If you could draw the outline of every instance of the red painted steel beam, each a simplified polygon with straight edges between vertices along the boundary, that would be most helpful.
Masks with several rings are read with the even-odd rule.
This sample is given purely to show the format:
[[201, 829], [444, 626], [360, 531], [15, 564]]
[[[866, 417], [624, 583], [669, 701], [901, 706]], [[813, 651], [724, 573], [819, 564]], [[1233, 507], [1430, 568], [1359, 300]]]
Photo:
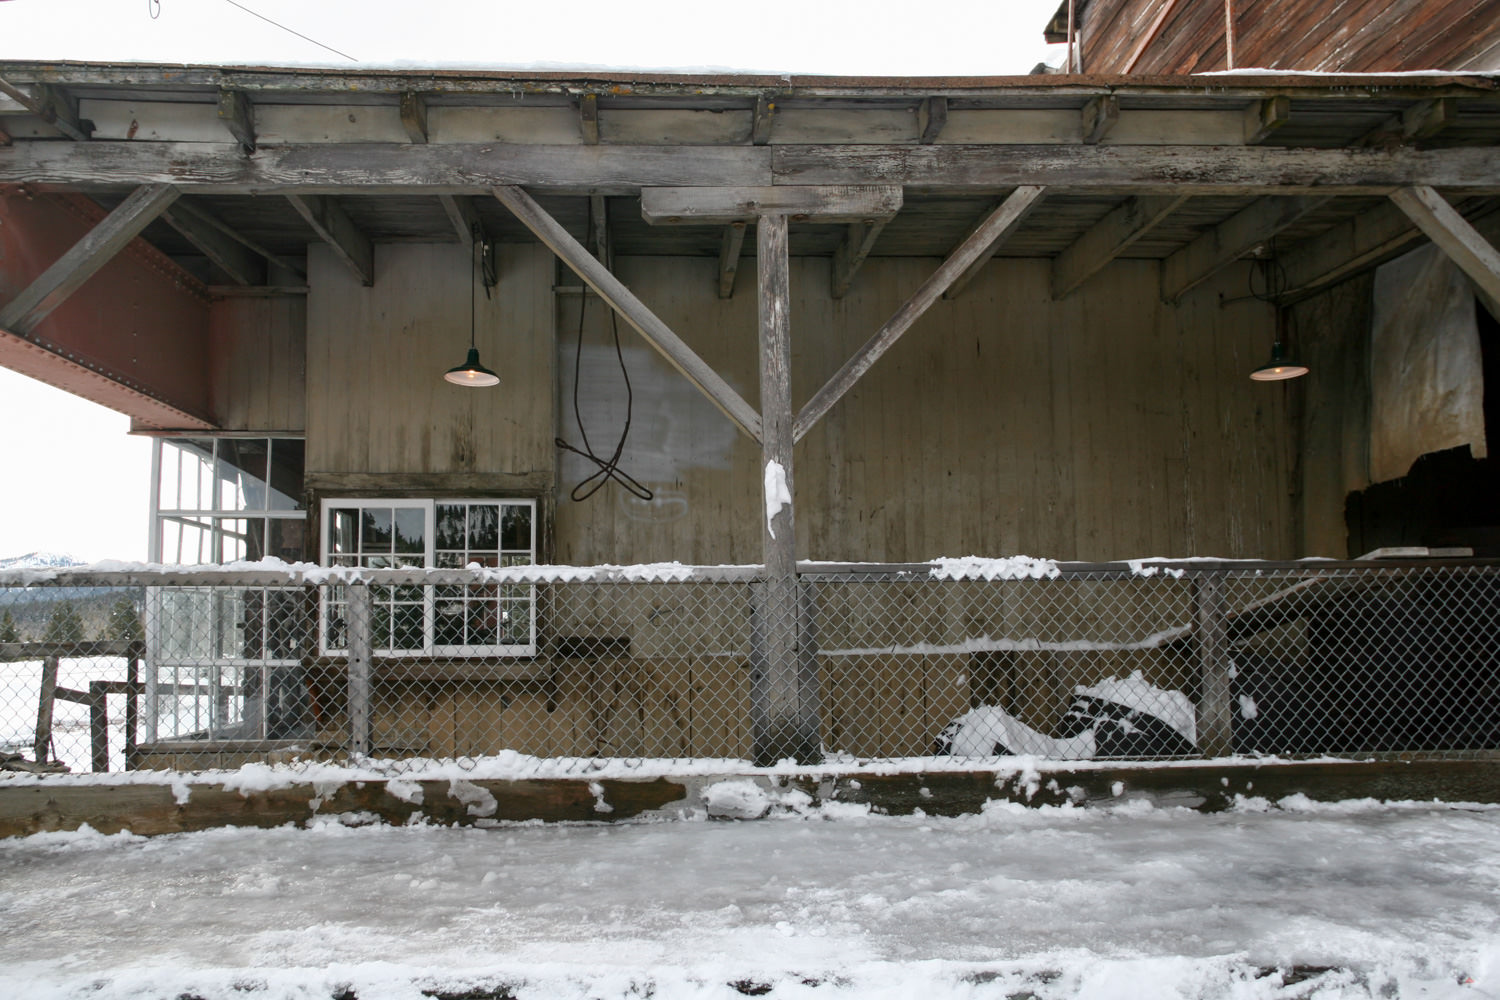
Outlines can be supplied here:
[[[124, 413], [138, 423], [155, 429], [213, 429], [209, 371], [210, 297], [201, 284], [144, 241], [136, 238], [24, 336], [13, 330], [0, 330], [0, 364]], [[16, 186], [0, 186], [0, 304], [10, 302], [108, 213], [81, 195], [37, 194]]]

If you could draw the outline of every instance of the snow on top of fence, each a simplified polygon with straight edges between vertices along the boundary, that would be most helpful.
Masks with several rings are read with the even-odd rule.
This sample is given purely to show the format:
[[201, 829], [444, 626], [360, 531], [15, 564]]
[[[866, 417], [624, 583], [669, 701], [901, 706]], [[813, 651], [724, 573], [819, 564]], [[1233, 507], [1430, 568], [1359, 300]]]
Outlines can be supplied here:
[[931, 578], [949, 580], [1012, 580], [1054, 578], [1060, 575], [1059, 565], [1052, 560], [1017, 555], [1003, 558], [987, 558], [972, 556], [957, 558], [942, 558], [935, 560], [931, 572]]

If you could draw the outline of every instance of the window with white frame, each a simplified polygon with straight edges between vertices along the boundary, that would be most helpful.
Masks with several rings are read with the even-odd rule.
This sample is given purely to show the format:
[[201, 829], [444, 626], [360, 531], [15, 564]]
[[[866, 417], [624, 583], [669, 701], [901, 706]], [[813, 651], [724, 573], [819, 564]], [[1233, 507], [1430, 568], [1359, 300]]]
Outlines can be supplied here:
[[[526, 500], [464, 499], [327, 499], [321, 504], [321, 555], [325, 565], [377, 568], [443, 568], [527, 566], [535, 563], [535, 501]], [[377, 652], [392, 654], [474, 656], [489, 655], [531, 655], [535, 653], [536, 605], [533, 584], [485, 583], [480, 584], [372, 586], [374, 610], [372, 645]], [[342, 588], [334, 588], [323, 609], [323, 648], [330, 652], [344, 648], [347, 609]]]
[[[306, 690], [300, 676], [302, 657], [311, 651], [310, 610], [296, 587], [151, 587], [147, 594], [148, 720], [153, 739], [291, 739], [307, 735], [310, 724]], [[158, 438], [153, 451], [151, 560], [176, 565], [218, 564], [275, 557], [291, 562], [305, 559], [306, 512], [302, 504], [304, 446], [301, 439], [239, 436]]]

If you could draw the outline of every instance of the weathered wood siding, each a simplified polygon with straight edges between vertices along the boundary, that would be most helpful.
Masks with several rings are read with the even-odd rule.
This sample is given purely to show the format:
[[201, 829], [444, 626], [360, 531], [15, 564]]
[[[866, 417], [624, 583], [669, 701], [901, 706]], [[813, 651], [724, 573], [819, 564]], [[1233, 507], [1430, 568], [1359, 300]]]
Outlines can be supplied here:
[[[1298, 555], [1290, 476], [1292, 433], [1284, 387], [1254, 384], [1245, 376], [1268, 352], [1273, 330], [1270, 309], [1255, 302], [1219, 302], [1242, 294], [1244, 275], [1237, 267], [1168, 308], [1159, 301], [1157, 263], [1118, 261], [1061, 304], [1049, 299], [1046, 260], [1002, 260], [991, 263], [958, 300], [939, 302], [796, 449], [798, 550], [803, 558], [900, 561], [948, 555], [1028, 553], [1066, 559], [1113, 559], [1155, 554], [1282, 558]], [[654, 501], [639, 501], [612, 485], [581, 504], [566, 500], [566, 491], [591, 469], [570, 455], [561, 460], [556, 560], [576, 564], [677, 560], [696, 563], [759, 562], [762, 507], [758, 450], [622, 325], [621, 337], [636, 399], [622, 467], [657, 493]], [[845, 300], [827, 297], [827, 260], [803, 257], [792, 262], [794, 403], [803, 403], [932, 271], [932, 260], [871, 259]], [[645, 302], [749, 399], [755, 399], [755, 297], [717, 298], [715, 261], [627, 257], [616, 269]], [[612, 453], [625, 416], [625, 395], [602, 306], [588, 300], [579, 405], [596, 452]], [[571, 412], [579, 296], [559, 296], [561, 434], [578, 443]]]
[[477, 343], [484, 363], [502, 374], [499, 388], [475, 391], [444, 383], [442, 372], [464, 360], [470, 333], [470, 256], [459, 245], [376, 245], [374, 287], [367, 288], [323, 246], [310, 247], [307, 337], [307, 469], [310, 482], [328, 489], [372, 487], [368, 474], [403, 477], [408, 485], [481, 489], [488, 482], [551, 484], [553, 472], [554, 350], [551, 254], [539, 246], [502, 246], [499, 259], [499, 284], [489, 299], [479, 292]]
[[[1235, 66], [1309, 71], [1380, 72], [1426, 69], [1475, 70], [1500, 68], [1500, 0], [1235, 0]], [[1214, 71], [1226, 69], [1225, 16], [1223, 0], [1177, 2], [1144, 52], [1131, 64], [1141, 38], [1151, 29], [1167, 0], [1093, 0], [1083, 7], [1080, 17], [1084, 72], [1095, 74], [1170, 74]]]
[[306, 371], [306, 296], [291, 295], [272, 298], [233, 298], [217, 301], [211, 309], [209, 365], [213, 414], [220, 429], [300, 433], [305, 427]]

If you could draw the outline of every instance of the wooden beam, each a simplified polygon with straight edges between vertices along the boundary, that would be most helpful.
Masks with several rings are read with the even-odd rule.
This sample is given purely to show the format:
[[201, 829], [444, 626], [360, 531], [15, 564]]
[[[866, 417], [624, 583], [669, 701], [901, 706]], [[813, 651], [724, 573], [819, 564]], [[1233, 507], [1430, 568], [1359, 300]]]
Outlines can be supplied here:
[[320, 238], [332, 248], [336, 256], [350, 268], [365, 286], [374, 286], [373, 247], [370, 241], [357, 227], [332, 196], [287, 195], [288, 200]]
[[8, 132], [6, 132], [2, 125], [0, 127], [0, 146], [9, 146], [12, 142], [12, 138]]
[[37, 115], [68, 138], [77, 141], [88, 141], [93, 130], [92, 123], [79, 117], [77, 99], [60, 87], [44, 83], [34, 84], [30, 93], [0, 78], [0, 93], [9, 97], [31, 112]]
[[733, 294], [735, 280], [745, 238], [746, 222], [736, 221], [726, 225], [721, 243], [719, 266], [718, 297], [722, 299], [730, 299]]
[[799, 441], [927, 310], [957, 278], [969, 269], [1013, 223], [1016, 214], [1028, 210], [1045, 189], [1026, 187], [1019, 188], [988, 217], [937, 269], [861, 348], [800, 410], [794, 425], [794, 438]]
[[869, 254], [886, 224], [886, 220], [865, 220], [849, 224], [845, 238], [836, 250], [831, 262], [830, 292], [832, 298], [839, 299], [845, 296], [850, 288], [855, 274]]
[[129, 142], [93, 143], [21, 142], [0, 150], [0, 183], [24, 183], [33, 188], [110, 189], [129, 184], [173, 183], [203, 194], [296, 193], [429, 194], [479, 194], [496, 185], [520, 185], [550, 193], [631, 196], [648, 187], [803, 185], [886, 184], [919, 187], [934, 193], [991, 193], [1044, 177], [1058, 187], [1088, 188], [1092, 193], [1222, 195], [1283, 194], [1386, 195], [1397, 187], [1422, 185], [1477, 194], [1500, 194], [1500, 160], [1489, 147], [1349, 149], [1261, 146], [918, 145], [622, 146], [368, 143], [271, 145], [246, 158], [232, 144]]
[[583, 142], [590, 145], [599, 145], [600, 139], [597, 99], [597, 94], [585, 94], [579, 98], [579, 114], [580, 132]]
[[1244, 127], [1244, 144], [1249, 145], [1259, 145], [1290, 121], [1290, 99], [1284, 96], [1276, 96], [1255, 101], [1246, 109]]
[[936, 141], [946, 124], [948, 117], [948, 98], [941, 96], [935, 96], [924, 99], [918, 106], [918, 141], [923, 144], [931, 144]]
[[186, 204], [180, 201], [164, 211], [163, 216], [170, 225], [238, 285], [263, 285], [266, 278], [266, 265], [264, 259], [239, 242], [229, 238], [225, 233], [203, 221], [198, 213], [179, 211]]
[[216, 115], [239, 145], [241, 152], [247, 156], [254, 154], [257, 148], [253, 108], [250, 98], [242, 91], [220, 89]]
[[1318, 236], [1286, 248], [1277, 257], [1286, 276], [1286, 288], [1281, 298], [1284, 303], [1297, 301], [1404, 253], [1423, 239], [1423, 232], [1416, 228], [1408, 216], [1393, 204], [1386, 203], [1358, 214]]
[[428, 136], [427, 107], [425, 99], [421, 94], [414, 92], [406, 92], [401, 95], [399, 108], [400, 120], [411, 142], [415, 144], [424, 144], [429, 141]]
[[122, 249], [179, 197], [180, 189], [167, 185], [149, 185], [138, 188], [97, 225], [0, 310], [0, 328], [24, 337], [30, 335], [39, 323]]
[[439, 194], [438, 198], [461, 243], [467, 247], [472, 247], [475, 228], [483, 229], [477, 209], [471, 199], [466, 196]]
[[770, 97], [762, 95], [757, 97], [753, 117], [751, 138], [753, 145], [764, 146], [770, 144], [775, 111], [775, 103]]
[[1047, 178], [1049, 185], [1123, 194], [1255, 195], [1270, 194], [1388, 195], [1393, 188], [1418, 184], [1477, 193], [1500, 193], [1500, 159], [1489, 148], [1399, 149], [1327, 149], [1269, 146], [1142, 146], [909, 144], [898, 146], [823, 145], [778, 145], [771, 148], [775, 183], [818, 185], [866, 183], [873, 178], [933, 192], [988, 191]]
[[1392, 192], [1391, 199], [1470, 279], [1492, 313], [1500, 316], [1500, 253], [1435, 190], [1429, 187], [1413, 187]]
[[651, 311], [625, 286], [525, 192], [518, 187], [497, 186], [493, 193], [510, 211], [605, 301], [746, 434], [758, 443], [761, 435], [761, 417], [737, 392]]
[[1053, 261], [1051, 272], [1052, 297], [1055, 301], [1065, 298], [1188, 200], [1186, 196], [1161, 195], [1132, 197], [1126, 200], [1078, 238]]
[[894, 185], [855, 185], [851, 186], [806, 186], [644, 188], [641, 193], [642, 216], [649, 224], [723, 224], [754, 219], [764, 215], [780, 215], [826, 223], [851, 222], [890, 218], [900, 211], [903, 201], [902, 188]]
[[270, 264], [285, 270], [299, 279], [306, 280], [305, 271], [294, 261], [277, 254], [256, 241], [249, 238], [205, 210], [186, 200], [175, 202], [171, 210], [173, 215], [190, 217], [230, 238], [266, 260]]
[[1118, 121], [1120, 113], [1118, 99], [1108, 94], [1090, 99], [1082, 110], [1082, 140], [1085, 144], [1096, 145], [1105, 137]]
[[[942, 297], [949, 300], [956, 298], [973, 278], [977, 276], [1007, 238], [1012, 234], [1039, 203], [1046, 189], [1036, 185], [1020, 185], [1001, 204], [996, 211], [982, 220], [960, 244], [960, 248], [967, 245], [969, 240], [979, 231], [987, 231], [992, 233], [989, 243], [981, 250], [966, 269], [947, 286]], [[1003, 225], [996, 226], [997, 215], [1003, 221]]]
[[1220, 224], [1206, 231], [1162, 262], [1161, 296], [1164, 302], [1174, 302], [1187, 292], [1256, 248], [1266, 243], [1279, 232], [1328, 200], [1324, 196], [1268, 197], [1259, 199]]
[[1446, 129], [1457, 120], [1458, 102], [1452, 98], [1439, 98], [1420, 102], [1406, 109], [1401, 115], [1402, 133], [1407, 140], [1420, 140], [1429, 138]]

